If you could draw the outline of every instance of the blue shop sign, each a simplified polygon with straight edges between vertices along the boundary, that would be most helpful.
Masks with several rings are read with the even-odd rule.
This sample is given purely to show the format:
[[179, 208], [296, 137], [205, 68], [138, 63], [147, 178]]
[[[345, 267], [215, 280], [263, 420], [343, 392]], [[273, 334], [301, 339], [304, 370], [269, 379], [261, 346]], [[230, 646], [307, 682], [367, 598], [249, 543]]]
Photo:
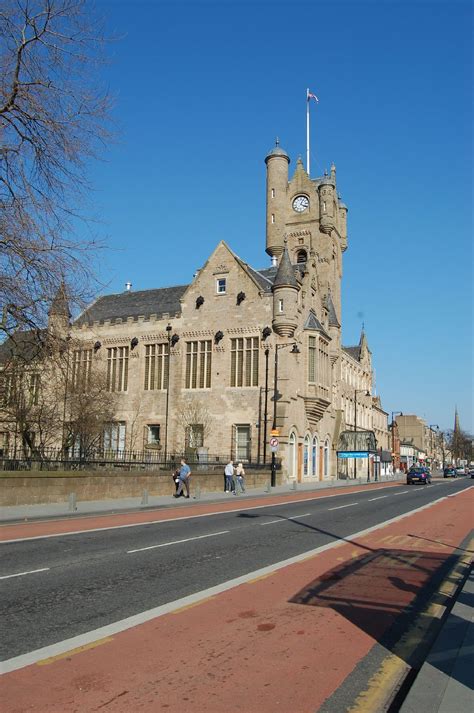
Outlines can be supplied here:
[[338, 451], [337, 453], [337, 457], [340, 458], [367, 458], [369, 454], [368, 451]]

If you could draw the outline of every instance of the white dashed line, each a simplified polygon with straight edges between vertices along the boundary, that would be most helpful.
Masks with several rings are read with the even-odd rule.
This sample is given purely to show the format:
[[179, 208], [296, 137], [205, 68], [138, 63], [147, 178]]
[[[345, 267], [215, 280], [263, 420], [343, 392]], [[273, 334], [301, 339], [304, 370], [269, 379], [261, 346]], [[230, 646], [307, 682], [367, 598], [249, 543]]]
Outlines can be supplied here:
[[333, 508], [329, 508], [328, 511], [336, 510], [353, 506], [360, 504], [357, 502], [355, 503], [353, 503], [335, 507]]
[[283, 517], [279, 519], [263, 523], [258, 523], [261, 525], [259, 526], [264, 526], [273, 524], [282, 523], [290, 521], [299, 519], [305, 517], [307, 517], [311, 515], [311, 513], [307, 513], [305, 514], [288, 517]]
[[0, 579], [5, 579], [22, 576], [30, 574], [40, 572], [47, 571], [51, 568], [43, 568], [34, 570], [30, 571], [27, 571], [19, 573], [1, 576], [0, 575]]
[[368, 500], [368, 502], [370, 502], [381, 499], [388, 497], [389, 496], [378, 496], [380, 497], [373, 498]]
[[226, 534], [227, 534], [231, 531], [227, 530], [226, 531], [222, 531], [194, 537], [159, 544], [141, 548], [128, 551], [126, 553], [134, 553], [173, 545], [206, 538]]

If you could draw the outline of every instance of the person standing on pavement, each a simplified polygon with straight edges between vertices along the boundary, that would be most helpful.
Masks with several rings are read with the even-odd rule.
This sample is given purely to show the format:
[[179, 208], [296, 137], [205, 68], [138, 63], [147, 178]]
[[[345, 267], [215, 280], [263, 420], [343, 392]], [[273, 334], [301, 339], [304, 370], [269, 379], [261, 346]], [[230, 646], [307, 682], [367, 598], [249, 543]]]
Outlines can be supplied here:
[[232, 492], [235, 496], [236, 492], [235, 493], [234, 471], [233, 460], [231, 459], [225, 467], [224, 473], [225, 475], [225, 492]]
[[239, 462], [237, 466], [235, 472], [236, 488], [237, 490], [237, 484], [240, 488], [240, 492], [245, 493], [245, 471], [242, 462]]
[[173, 497], [180, 497], [182, 493], [184, 487], [186, 490], [186, 498], [190, 498], [189, 483], [189, 479], [191, 475], [191, 470], [185, 459], [182, 459], [178, 477], [179, 481], [177, 492]]

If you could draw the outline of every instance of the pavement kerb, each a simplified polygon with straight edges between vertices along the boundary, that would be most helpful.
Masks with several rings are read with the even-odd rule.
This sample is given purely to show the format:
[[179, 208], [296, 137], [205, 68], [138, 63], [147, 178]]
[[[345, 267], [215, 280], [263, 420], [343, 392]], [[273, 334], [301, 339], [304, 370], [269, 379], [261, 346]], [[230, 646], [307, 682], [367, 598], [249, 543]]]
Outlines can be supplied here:
[[[197, 502], [210, 504], [229, 501], [230, 495], [223, 492], [211, 492], [205, 493], [199, 492], [191, 496], [189, 501], [176, 500], [171, 496], [148, 496], [148, 505], [142, 505], [142, 495], [132, 498], [125, 498], [117, 500], [99, 501], [74, 501], [75, 511], [70, 511], [70, 500], [60, 503], [8, 506], [2, 507], [0, 511], [0, 523], [5, 525], [18, 523], [26, 521], [30, 522], [57, 518], [66, 519], [92, 515], [102, 515], [123, 512], [141, 512], [163, 508], [176, 507], [178, 503], [183, 506], [187, 506]], [[364, 487], [378, 485], [402, 484], [405, 480], [405, 474], [368, 482], [364, 479], [356, 479], [311, 483], [298, 483], [296, 489], [292, 482], [269, 489], [263, 488], [247, 489], [246, 493], [237, 495], [234, 500], [248, 500], [255, 497], [264, 498], [270, 498], [285, 494], [291, 495], [299, 493], [317, 492], [323, 490], [336, 490], [348, 487]]]
[[[474, 623], [473, 619], [474, 581], [473, 559], [471, 558], [461, 583], [455, 595], [451, 609], [446, 613], [440, 630], [425, 660], [399, 709], [400, 713], [450, 713], [454, 711], [474, 710], [474, 692], [472, 688], [472, 648], [474, 641]], [[464, 594], [465, 602], [459, 601]], [[465, 679], [466, 684], [458, 679]]]

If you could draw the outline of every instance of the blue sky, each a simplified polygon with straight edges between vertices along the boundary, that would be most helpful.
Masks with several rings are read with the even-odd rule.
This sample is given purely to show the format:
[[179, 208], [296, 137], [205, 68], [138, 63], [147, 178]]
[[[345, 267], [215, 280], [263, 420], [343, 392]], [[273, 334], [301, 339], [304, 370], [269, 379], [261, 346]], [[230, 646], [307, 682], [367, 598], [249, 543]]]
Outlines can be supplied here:
[[343, 343], [357, 344], [363, 320], [373, 356], [384, 409], [415, 413], [441, 428], [451, 428], [456, 403], [463, 427], [472, 431], [472, 105], [471, 3], [459, 1], [287, 2], [280, 1], [148, 2], [141, 0], [96, 0], [110, 32], [120, 37], [109, 46], [110, 62], [103, 77], [115, 97], [116, 142], [104, 152], [103, 161], [90, 167], [93, 206], [101, 221], [99, 231], [109, 241], [99, 269], [105, 292], [119, 292], [129, 279], [136, 290], [189, 282], [221, 238], [255, 268], [270, 264], [265, 252], [265, 156], [278, 134], [294, 165], [305, 152], [305, 87], [319, 95], [320, 103], [312, 106], [312, 176], [336, 163], [339, 190], [348, 206], [349, 247], [344, 258], [343, 299]]

